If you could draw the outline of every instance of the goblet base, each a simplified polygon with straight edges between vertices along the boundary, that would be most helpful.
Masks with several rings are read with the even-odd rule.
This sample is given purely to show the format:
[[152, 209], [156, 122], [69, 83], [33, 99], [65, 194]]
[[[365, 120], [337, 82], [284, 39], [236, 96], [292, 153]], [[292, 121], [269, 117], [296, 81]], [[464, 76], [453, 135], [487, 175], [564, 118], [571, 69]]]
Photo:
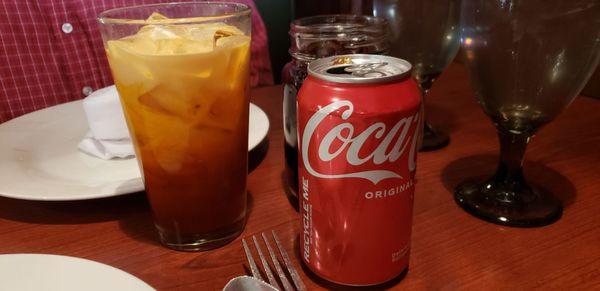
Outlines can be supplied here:
[[[502, 189], [495, 189], [494, 184], [488, 181], [484, 182], [466, 182], [458, 186], [455, 192], [455, 202], [467, 212], [479, 218], [496, 224], [517, 227], [536, 227], [548, 225], [557, 221], [562, 215], [562, 206], [560, 202], [549, 193], [542, 190], [521, 189], [527, 193], [508, 193]], [[522, 199], [506, 200], [507, 195], [514, 197], [524, 197], [527, 199]]]
[[449, 143], [450, 139], [448, 135], [434, 128], [426, 122], [423, 129], [423, 139], [420, 151], [431, 151], [440, 149], [446, 147]]

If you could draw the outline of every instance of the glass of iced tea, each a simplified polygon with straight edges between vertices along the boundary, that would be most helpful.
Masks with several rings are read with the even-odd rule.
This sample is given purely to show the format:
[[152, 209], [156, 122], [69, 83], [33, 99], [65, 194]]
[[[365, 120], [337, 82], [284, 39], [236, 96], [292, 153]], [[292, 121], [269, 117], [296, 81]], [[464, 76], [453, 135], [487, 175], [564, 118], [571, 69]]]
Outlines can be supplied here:
[[191, 251], [211, 249], [227, 243], [241, 233], [245, 224], [248, 130], [250, 37], [251, 20], [249, 7], [243, 4], [198, 2], [194, 3], [160, 4], [113, 9], [101, 13], [98, 20], [113, 77], [120, 96], [134, 145], [161, 242], [168, 247], [178, 250]]

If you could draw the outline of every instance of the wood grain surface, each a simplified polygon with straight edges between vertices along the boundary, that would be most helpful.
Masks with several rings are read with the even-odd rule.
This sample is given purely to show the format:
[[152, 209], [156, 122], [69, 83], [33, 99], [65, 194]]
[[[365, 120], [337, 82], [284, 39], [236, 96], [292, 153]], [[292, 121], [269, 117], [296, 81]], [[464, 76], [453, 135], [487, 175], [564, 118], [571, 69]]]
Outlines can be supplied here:
[[[470, 178], [491, 175], [497, 162], [497, 141], [494, 129], [474, 100], [462, 65], [453, 64], [435, 84], [427, 101], [432, 122], [451, 134], [451, 144], [442, 150], [419, 154], [410, 269], [404, 278], [393, 281], [381, 288], [422, 290], [541, 289], [600, 289], [600, 110], [600, 101], [581, 96], [556, 120], [539, 132], [530, 145], [526, 158], [525, 172], [532, 184], [552, 190], [565, 202], [565, 209], [562, 219], [547, 227], [527, 229], [504, 227], [478, 220], [461, 210], [453, 201], [452, 190], [459, 182]], [[186, 253], [169, 250], [159, 245], [144, 193], [113, 198], [79, 202], [33, 202], [0, 198], [0, 253], [47, 253], [81, 257], [105, 263], [129, 272], [160, 290], [220, 290], [230, 278], [247, 273], [247, 269], [240, 239], [273, 229], [277, 231], [295, 264], [300, 267], [296, 249], [300, 218], [287, 199], [283, 183], [283, 154], [281, 86], [253, 89], [253, 101], [265, 110], [271, 122], [266, 158], [249, 174], [249, 213], [247, 226], [240, 238], [217, 250], [197, 253]], [[302, 275], [310, 289], [335, 288], [301, 270]]]

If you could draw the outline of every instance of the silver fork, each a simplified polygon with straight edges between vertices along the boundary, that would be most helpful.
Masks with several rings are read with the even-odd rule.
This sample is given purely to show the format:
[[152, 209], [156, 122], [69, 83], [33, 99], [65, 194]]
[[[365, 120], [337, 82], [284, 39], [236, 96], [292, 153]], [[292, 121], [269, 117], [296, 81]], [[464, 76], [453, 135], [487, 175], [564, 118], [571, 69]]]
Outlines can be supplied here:
[[[296, 290], [301, 291], [307, 290], [298, 273], [292, 264], [277, 235], [274, 230], [271, 230], [272, 236], [278, 249], [286, 269], [290, 275]], [[261, 235], [266, 246], [273, 265], [276, 271], [280, 281], [283, 286], [283, 290], [288, 291], [293, 291], [292, 286], [287, 278], [285, 273], [264, 231]], [[252, 236], [253, 241], [264, 271], [268, 278], [268, 283], [272, 285], [277, 289], [282, 290], [274, 276], [267, 260], [263, 254], [262, 250], [256, 236]], [[266, 282], [261, 276], [260, 271], [255, 262], [249, 247], [245, 239], [241, 239], [253, 277]]]

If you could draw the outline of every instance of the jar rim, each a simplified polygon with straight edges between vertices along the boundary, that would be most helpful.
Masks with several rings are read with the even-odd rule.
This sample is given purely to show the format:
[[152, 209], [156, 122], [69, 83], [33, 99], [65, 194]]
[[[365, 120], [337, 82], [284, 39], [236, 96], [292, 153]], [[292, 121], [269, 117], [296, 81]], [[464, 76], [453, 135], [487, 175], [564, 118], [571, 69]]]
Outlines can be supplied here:
[[[385, 29], [388, 23], [386, 19], [378, 17], [364, 15], [342, 14], [330, 14], [328, 15], [320, 15], [301, 18], [292, 21], [290, 25], [290, 33], [308, 33], [317, 31], [322, 32], [336, 32], [360, 29], [373, 27], [375, 28], [380, 27], [381, 29]], [[348, 24], [352, 26], [346, 27], [340, 24]], [[327, 24], [333, 24], [328, 27]]]

